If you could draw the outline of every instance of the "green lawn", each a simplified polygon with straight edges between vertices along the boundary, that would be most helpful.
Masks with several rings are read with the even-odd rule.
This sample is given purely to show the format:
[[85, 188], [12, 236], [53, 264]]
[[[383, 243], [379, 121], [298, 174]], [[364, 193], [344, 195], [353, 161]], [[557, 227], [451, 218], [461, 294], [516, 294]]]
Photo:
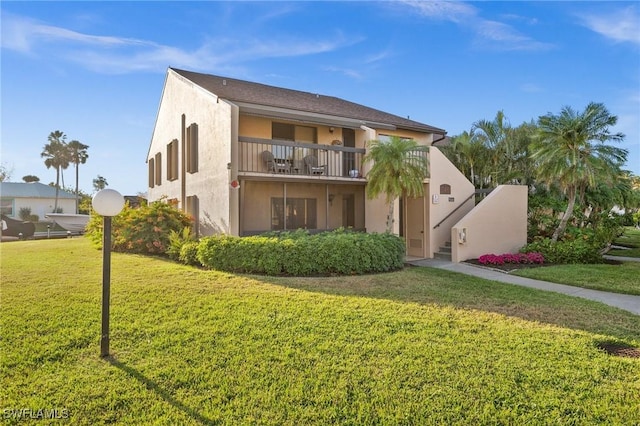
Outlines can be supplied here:
[[632, 227], [626, 227], [623, 235], [619, 237], [614, 241], [614, 245], [625, 247], [625, 249], [612, 249], [606, 254], [615, 256], [632, 257], [640, 258], [640, 229]]
[[[608, 264], [566, 265], [549, 266], [541, 268], [528, 268], [513, 271], [512, 274], [534, 279], [592, 289], [625, 294], [640, 295], [640, 262], [625, 262], [619, 265]], [[615, 240], [614, 244], [632, 248], [628, 250], [616, 249], [608, 251], [607, 255], [631, 257], [640, 257], [640, 230], [627, 226], [623, 235]]]
[[511, 274], [534, 279], [551, 282], [570, 285], [597, 290], [634, 295], [640, 295], [640, 262], [625, 262], [618, 265], [607, 264], [565, 265], [560, 265], [537, 268], [527, 268], [514, 271]]
[[597, 346], [604, 342], [617, 342], [640, 347], [640, 316], [590, 301], [493, 282], [436, 269], [410, 268], [394, 273], [352, 277], [312, 278], [269, 278], [204, 271], [156, 258], [113, 253], [112, 263], [111, 360], [99, 358], [102, 255], [83, 238], [5, 243], [1, 244], [1, 404], [3, 419], [17, 409], [65, 410], [72, 424], [222, 424], [226, 425], [429, 424], [636, 424], [640, 416], [640, 359], [609, 356]]

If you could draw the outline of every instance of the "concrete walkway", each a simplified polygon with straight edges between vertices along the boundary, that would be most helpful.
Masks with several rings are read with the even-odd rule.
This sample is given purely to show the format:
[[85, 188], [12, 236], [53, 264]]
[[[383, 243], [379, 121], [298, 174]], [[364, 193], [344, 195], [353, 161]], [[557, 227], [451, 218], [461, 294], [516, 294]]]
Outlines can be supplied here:
[[[430, 267], [448, 270], [491, 280], [543, 290], [555, 292], [600, 302], [640, 315], [640, 296], [619, 294], [582, 288], [536, 280], [517, 276], [494, 270], [487, 268], [475, 266], [467, 263], [455, 263], [447, 261], [432, 259], [408, 259], [407, 263], [415, 266]], [[624, 258], [615, 257], [618, 260], [624, 261]], [[637, 258], [630, 258], [637, 262]]]

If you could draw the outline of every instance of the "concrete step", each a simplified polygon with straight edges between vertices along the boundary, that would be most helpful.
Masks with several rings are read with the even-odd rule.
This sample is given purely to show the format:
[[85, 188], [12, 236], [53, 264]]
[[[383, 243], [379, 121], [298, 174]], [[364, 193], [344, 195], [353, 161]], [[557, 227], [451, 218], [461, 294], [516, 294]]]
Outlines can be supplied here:
[[450, 261], [452, 260], [451, 253], [435, 252], [434, 255], [434, 259]]

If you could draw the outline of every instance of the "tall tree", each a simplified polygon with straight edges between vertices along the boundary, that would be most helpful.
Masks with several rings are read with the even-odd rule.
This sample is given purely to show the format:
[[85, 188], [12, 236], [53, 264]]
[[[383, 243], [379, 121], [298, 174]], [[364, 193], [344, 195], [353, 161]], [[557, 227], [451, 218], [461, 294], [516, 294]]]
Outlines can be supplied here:
[[424, 195], [424, 180], [427, 176], [428, 166], [426, 153], [429, 147], [416, 144], [415, 140], [402, 138], [393, 136], [388, 141], [374, 140], [370, 141], [367, 152], [363, 159], [363, 163], [373, 163], [367, 175], [368, 182], [366, 190], [368, 198], [373, 199], [384, 193], [389, 207], [386, 225], [389, 233], [393, 232], [393, 223], [394, 203], [397, 198], [402, 196], [417, 197]]
[[538, 133], [531, 147], [531, 155], [536, 163], [538, 179], [550, 186], [556, 184], [566, 196], [569, 203], [552, 237], [554, 242], [563, 235], [569, 220], [572, 216], [577, 198], [583, 195], [587, 189], [598, 183], [609, 182], [613, 183], [619, 174], [627, 156], [628, 151], [605, 144], [611, 141], [618, 142], [624, 140], [624, 135], [620, 133], [612, 134], [609, 129], [617, 123], [617, 117], [610, 114], [603, 104], [591, 102], [582, 113], [565, 105], [558, 116], [550, 113], [538, 118]]
[[79, 164], [85, 164], [88, 158], [87, 149], [90, 147], [76, 140], [72, 140], [72, 141], [68, 143], [67, 147], [69, 151], [70, 161], [74, 164], [75, 168], [75, 183], [76, 205], [76, 213], [78, 213], [79, 204], [78, 200], [79, 188]]
[[107, 180], [103, 177], [99, 175], [93, 181], [93, 186], [95, 191], [97, 192], [107, 187], [109, 185], [108, 184]]
[[60, 178], [61, 170], [69, 166], [68, 151], [66, 144], [66, 135], [62, 132], [57, 130], [50, 133], [48, 137], [49, 143], [45, 145], [40, 157], [45, 158], [45, 166], [48, 168], [54, 167], [56, 171], [56, 178], [55, 189], [56, 187], [55, 197], [54, 212], [58, 212], [58, 200], [60, 185]]
[[23, 176], [22, 180], [27, 183], [34, 182], [38, 182], [40, 181], [39, 177], [38, 177], [34, 175], [27, 175]]
[[487, 181], [488, 174], [487, 170], [489, 166], [488, 161], [491, 154], [489, 148], [479, 139], [473, 129], [469, 132], [465, 131], [460, 135], [452, 137], [450, 145], [443, 147], [442, 150], [447, 157], [472, 183], [476, 188], [483, 188]]
[[502, 176], [503, 169], [505, 164], [504, 157], [509, 158], [510, 156], [506, 151], [508, 147], [508, 134], [511, 128], [510, 124], [503, 111], [498, 111], [495, 118], [491, 121], [485, 119], [474, 122], [472, 128], [476, 133], [477, 137], [481, 139], [490, 152], [489, 163], [489, 169], [490, 173], [488, 177], [489, 182], [487, 182], [489, 187], [495, 187], [503, 181]]

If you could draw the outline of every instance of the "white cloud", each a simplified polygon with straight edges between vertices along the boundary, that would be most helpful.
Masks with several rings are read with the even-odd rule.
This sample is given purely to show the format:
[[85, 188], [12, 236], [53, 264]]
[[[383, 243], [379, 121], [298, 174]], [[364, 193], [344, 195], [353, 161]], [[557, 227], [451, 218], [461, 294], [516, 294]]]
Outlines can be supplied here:
[[367, 64], [371, 64], [379, 62], [384, 60], [394, 55], [390, 50], [386, 50], [367, 56], [363, 61], [363, 63]]
[[468, 4], [460, 2], [442, 1], [431, 1], [407, 0], [402, 2], [418, 11], [423, 16], [438, 19], [447, 20], [456, 23], [460, 23], [476, 16], [478, 11], [472, 6]]
[[326, 71], [342, 74], [349, 77], [356, 79], [360, 79], [362, 78], [362, 74], [358, 71], [353, 69], [347, 68], [335, 67], [331, 66], [322, 68]]
[[59, 27], [43, 24], [28, 18], [8, 14], [4, 14], [2, 22], [2, 35], [1, 46], [8, 49], [23, 52], [31, 52], [42, 44], [48, 43], [51, 44], [68, 42], [95, 47], [103, 47], [108, 48], [121, 46], [133, 46], [154, 45], [151, 43], [134, 39], [123, 38], [107, 36], [97, 36], [80, 33]]
[[625, 8], [612, 11], [608, 13], [597, 13], [580, 16], [584, 25], [591, 30], [617, 42], [630, 42], [636, 44], [640, 44], [640, 9], [634, 5]]
[[358, 38], [349, 39], [338, 32], [323, 40], [282, 37], [278, 39], [237, 38], [231, 39], [210, 39], [196, 49], [189, 51], [176, 47], [138, 39], [110, 36], [101, 36], [81, 33], [64, 28], [41, 23], [31, 19], [5, 13], [2, 22], [2, 48], [36, 56], [62, 58], [94, 71], [106, 73], [123, 73], [141, 71], [151, 71], [164, 72], [167, 65], [200, 70], [210, 70], [241, 62], [247, 62], [263, 58], [292, 57], [329, 52], [362, 41]]
[[[546, 50], [554, 47], [553, 45], [537, 41], [521, 33], [510, 25], [500, 22], [486, 19], [481, 17], [478, 9], [466, 3], [446, 1], [428, 1], [406, 0], [401, 3], [410, 7], [422, 16], [434, 19], [447, 20], [456, 24], [463, 28], [472, 30], [478, 36], [474, 44], [487, 48], [501, 50]], [[506, 17], [513, 20], [515, 15], [507, 15]], [[536, 20], [529, 20], [528, 23], [533, 24]], [[518, 17], [519, 20], [525, 20], [525, 17]]]
[[545, 50], [554, 47], [551, 44], [539, 42], [518, 32], [511, 26], [500, 22], [488, 20], [480, 20], [474, 24], [475, 31], [480, 37], [479, 44], [484, 44], [504, 50]]

